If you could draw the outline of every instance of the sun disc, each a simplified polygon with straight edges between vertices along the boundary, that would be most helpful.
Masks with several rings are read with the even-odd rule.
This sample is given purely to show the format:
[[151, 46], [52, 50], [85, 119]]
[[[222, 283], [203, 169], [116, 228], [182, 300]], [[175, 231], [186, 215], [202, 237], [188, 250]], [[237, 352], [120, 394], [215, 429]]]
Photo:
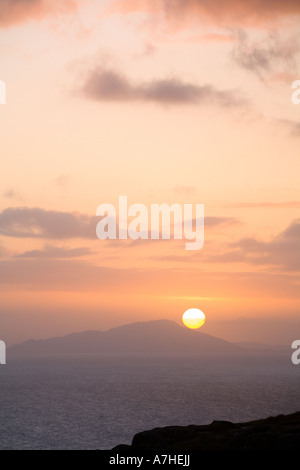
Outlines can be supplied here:
[[205, 322], [205, 316], [203, 312], [199, 309], [195, 308], [191, 308], [184, 312], [184, 313], [182, 317], [182, 320], [185, 326], [192, 329], [197, 329], [201, 327]]

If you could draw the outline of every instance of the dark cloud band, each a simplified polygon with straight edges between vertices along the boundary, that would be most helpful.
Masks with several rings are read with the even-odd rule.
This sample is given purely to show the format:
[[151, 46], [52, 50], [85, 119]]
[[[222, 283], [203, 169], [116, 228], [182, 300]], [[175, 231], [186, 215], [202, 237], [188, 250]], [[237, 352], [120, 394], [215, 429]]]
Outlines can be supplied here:
[[211, 104], [223, 107], [237, 107], [245, 104], [245, 100], [239, 96], [239, 92], [231, 90], [225, 91], [219, 90], [211, 85], [201, 85], [184, 82], [177, 78], [163, 79], [154, 80], [147, 82], [137, 84], [133, 84], [126, 76], [115, 70], [107, 70], [100, 67], [90, 72], [87, 77], [83, 88], [83, 92], [85, 96], [94, 100], [103, 101], [134, 101], [158, 103], [164, 105], [205, 104]]
[[[85, 214], [64, 212], [47, 210], [39, 208], [18, 207], [20, 208], [7, 208], [0, 213], [0, 234], [5, 236], [21, 238], [58, 239], [66, 240], [67, 239], [77, 238], [92, 239], [96, 240], [96, 226], [100, 219], [98, 217]], [[208, 217], [204, 218], [206, 227], [214, 227], [218, 225], [225, 225], [238, 223], [236, 219], [221, 217]]]

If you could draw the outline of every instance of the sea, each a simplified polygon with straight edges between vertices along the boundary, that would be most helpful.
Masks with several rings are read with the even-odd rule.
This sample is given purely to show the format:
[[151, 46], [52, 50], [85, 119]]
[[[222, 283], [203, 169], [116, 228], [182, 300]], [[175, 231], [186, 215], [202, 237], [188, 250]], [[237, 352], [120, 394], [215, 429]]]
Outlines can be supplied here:
[[252, 352], [225, 356], [190, 357], [186, 356], [94, 355], [8, 356], [6, 365], [0, 365], [0, 449], [29, 450], [69, 450], [110, 449], [119, 444], [130, 444], [135, 433], [154, 428], [173, 425], [208, 424], [215, 420], [226, 420], [241, 422], [300, 411], [300, 367], [292, 363], [290, 353], [256, 353]]

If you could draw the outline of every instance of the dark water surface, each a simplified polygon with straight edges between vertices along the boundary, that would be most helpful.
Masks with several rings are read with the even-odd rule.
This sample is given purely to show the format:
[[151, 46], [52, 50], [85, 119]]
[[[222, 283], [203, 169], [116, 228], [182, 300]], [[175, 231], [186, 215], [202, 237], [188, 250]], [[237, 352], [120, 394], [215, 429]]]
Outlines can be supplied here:
[[89, 356], [40, 356], [8, 357], [6, 366], [0, 366], [0, 449], [107, 449], [121, 443], [130, 443], [134, 434], [140, 431], [160, 426], [198, 424], [207, 424], [215, 420], [247, 421], [300, 410], [300, 366], [293, 365], [289, 354], [252, 354], [229, 357], [197, 358], [193, 357]]

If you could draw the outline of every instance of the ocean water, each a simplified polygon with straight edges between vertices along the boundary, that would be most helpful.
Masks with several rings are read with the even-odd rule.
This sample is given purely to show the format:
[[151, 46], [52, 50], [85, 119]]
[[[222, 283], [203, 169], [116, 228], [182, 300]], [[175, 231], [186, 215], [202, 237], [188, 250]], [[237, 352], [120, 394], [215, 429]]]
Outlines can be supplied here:
[[293, 365], [289, 354], [263, 354], [253, 353], [229, 357], [214, 357], [198, 358], [194, 357], [100, 356], [83, 355], [40, 357], [31, 356], [9, 357], [5, 366], [0, 366], [0, 449], [109, 449], [120, 443], [130, 443], [135, 433], [156, 427], [172, 425], [207, 424], [215, 420], [244, 421], [300, 411], [300, 366]]

